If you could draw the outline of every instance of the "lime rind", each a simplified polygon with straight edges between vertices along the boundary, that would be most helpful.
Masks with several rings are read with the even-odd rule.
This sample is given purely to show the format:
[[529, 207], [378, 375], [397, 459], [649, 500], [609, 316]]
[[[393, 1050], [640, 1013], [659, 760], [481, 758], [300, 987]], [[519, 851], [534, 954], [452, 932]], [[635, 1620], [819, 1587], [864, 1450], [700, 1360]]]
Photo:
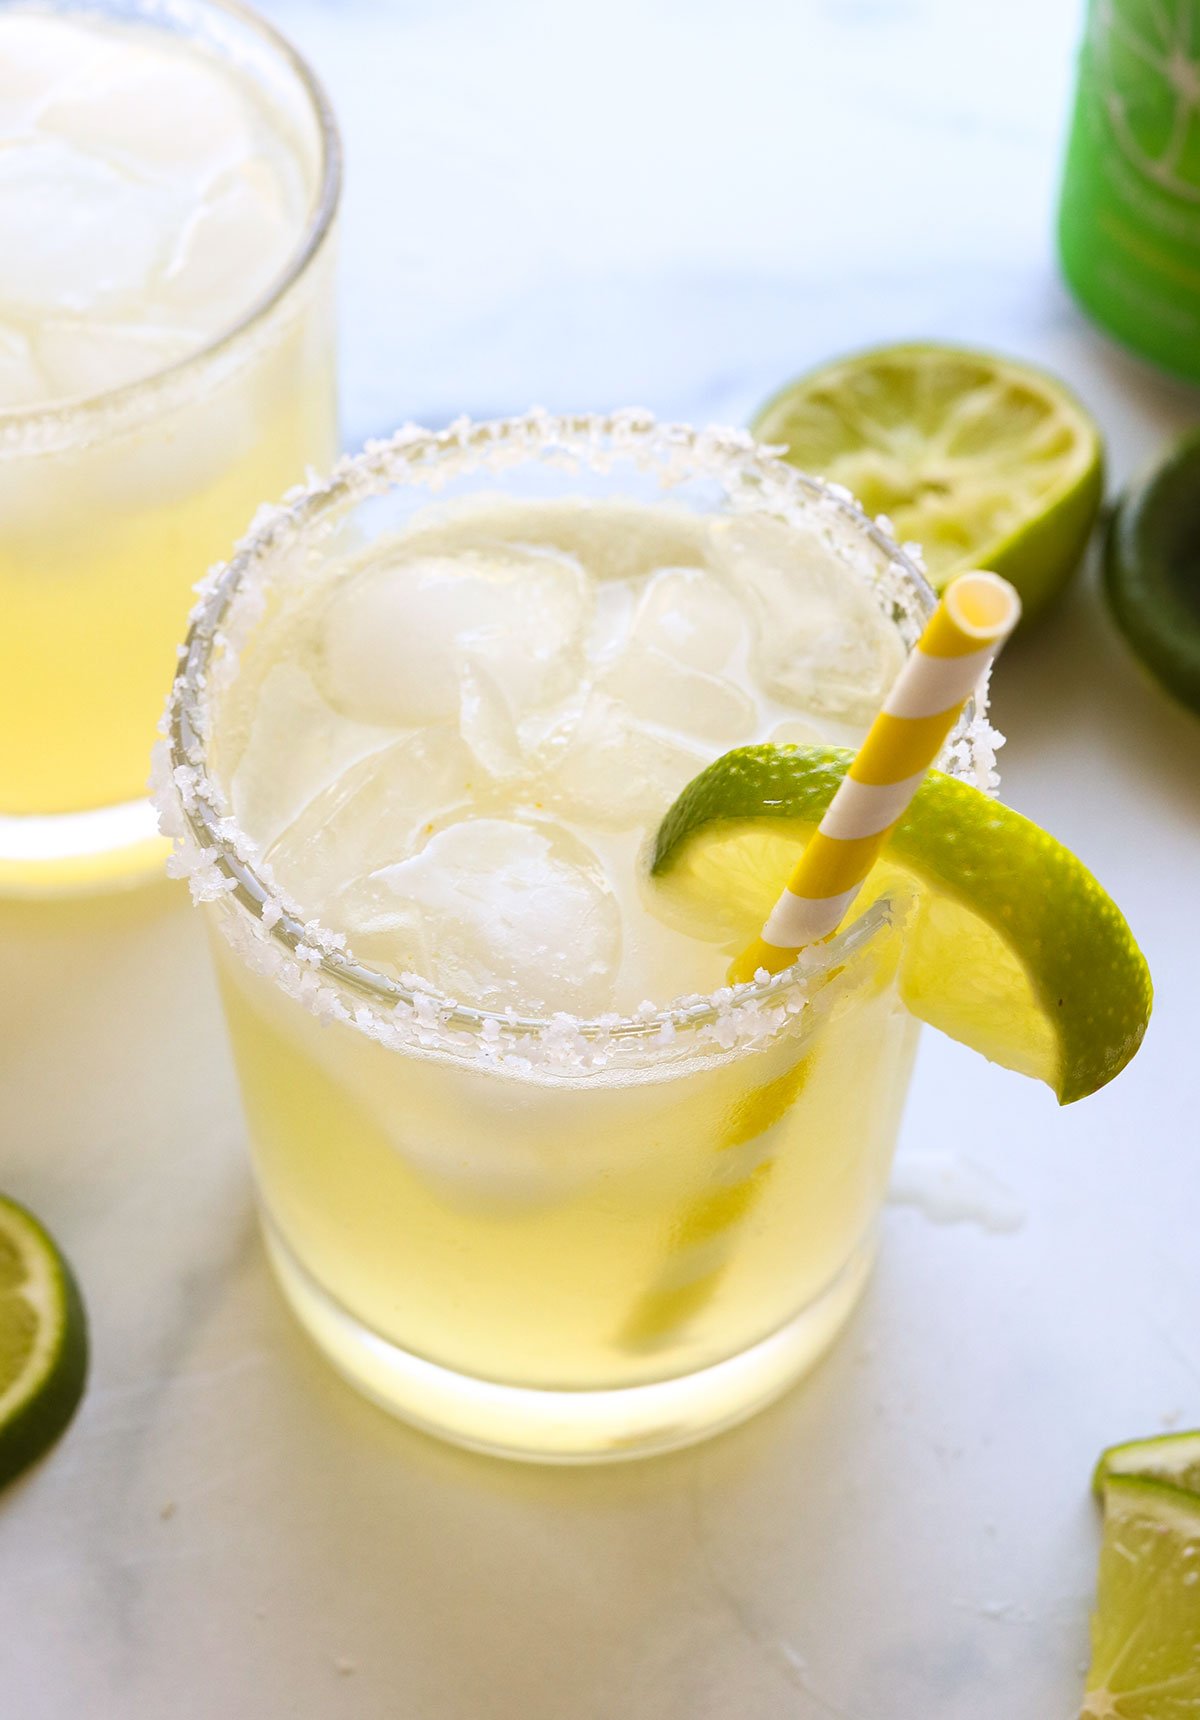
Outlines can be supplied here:
[[[7, 1484], [39, 1458], [59, 1438], [74, 1415], [84, 1389], [88, 1364], [87, 1320], [80, 1292], [71, 1269], [44, 1227], [23, 1206], [0, 1197], [0, 1241], [6, 1244], [5, 1259], [18, 1262], [23, 1271], [0, 1286], [0, 1358], [13, 1363], [20, 1356], [20, 1370], [0, 1380], [0, 1487]], [[29, 1329], [32, 1312], [32, 1344], [6, 1347], [3, 1338]]]
[[1164, 688], [1189, 709], [1200, 712], [1200, 431], [1186, 435], [1150, 475], [1131, 487], [1118, 504], [1109, 523], [1104, 552], [1104, 587], [1113, 619], [1137, 657]]
[[[1112, 1080], [1130, 1061], [1144, 1036], [1153, 998], [1147, 966], [1120, 911], [1080, 861], [1039, 827], [965, 783], [932, 770], [890, 838], [882, 860], [907, 874], [918, 886], [918, 911], [902, 965], [901, 992], [913, 1013], [1000, 1062], [1047, 1081], [1064, 1105], [1086, 1096]], [[652, 874], [665, 879], [699, 832], [712, 836], [739, 824], [783, 819], [808, 829], [815, 828], [854, 756], [845, 749], [756, 746], [728, 752], [686, 786], [660, 825], [652, 857]], [[989, 954], [1003, 957], [1002, 982], [991, 990], [976, 984]], [[1019, 1036], [1006, 1016], [1027, 1025]]]
[[1200, 1496], [1200, 1432], [1190, 1430], [1124, 1442], [1110, 1447], [1103, 1452], [1093, 1474], [1093, 1491], [1102, 1498], [1109, 1479], [1117, 1476], [1159, 1480]]

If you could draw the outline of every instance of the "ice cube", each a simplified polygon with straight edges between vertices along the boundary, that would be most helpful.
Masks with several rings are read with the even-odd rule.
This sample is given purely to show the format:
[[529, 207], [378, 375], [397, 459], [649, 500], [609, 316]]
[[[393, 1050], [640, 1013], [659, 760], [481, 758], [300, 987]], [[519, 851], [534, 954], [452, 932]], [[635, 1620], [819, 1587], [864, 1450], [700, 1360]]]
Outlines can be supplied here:
[[66, 139], [83, 153], [105, 155], [156, 179], [192, 190], [202, 188], [226, 168], [254, 153], [253, 107], [230, 73], [189, 46], [142, 31], [136, 39], [101, 30], [83, 32], [75, 20], [72, 31], [59, 30], [59, 54], [67, 56], [55, 88], [41, 104], [37, 117], [40, 128]]
[[747, 633], [747, 616], [742, 606], [714, 574], [705, 568], [662, 568], [645, 584], [632, 627], [632, 637], [639, 643], [666, 653], [681, 663], [712, 673], [722, 671], [738, 653]]
[[174, 211], [171, 195], [152, 183], [129, 176], [104, 159], [90, 157], [60, 139], [36, 137], [17, 141], [0, 153], [0, 302], [17, 312], [40, 316], [53, 311], [80, 314], [124, 300], [138, 300], [162, 261], [165, 233], [170, 232]]
[[0, 407], [28, 406], [47, 398], [49, 392], [46, 379], [37, 363], [31, 341], [21, 329], [0, 323]]
[[[246, 699], [251, 711], [239, 756], [231, 771], [231, 796], [235, 817], [261, 850], [269, 847], [310, 801], [359, 759], [385, 746], [393, 731], [347, 721], [328, 706], [312, 680], [299, 664], [283, 661], [272, 666]], [[235, 732], [231, 718], [228, 732]]]
[[712, 754], [693, 749], [672, 738], [649, 730], [620, 702], [597, 690], [591, 693], [578, 720], [548, 744], [543, 756], [544, 778], [540, 789], [547, 802], [563, 813], [605, 829], [649, 828], [656, 824], [681, 789], [710, 759]]
[[91, 317], [49, 319], [38, 331], [35, 345], [42, 373], [47, 378], [50, 396], [56, 399], [89, 397], [149, 376], [181, 360], [200, 343], [200, 337], [187, 329], [111, 322]]
[[191, 212], [179, 235], [161, 279], [153, 285], [153, 304], [165, 314], [214, 330], [234, 320], [271, 286], [283, 269], [296, 235], [282, 182], [274, 165], [262, 157], [242, 163], [222, 177]]
[[415, 726], [459, 717], [461, 702], [461, 668], [467, 654], [483, 654], [517, 717], [525, 709], [560, 696], [577, 671], [589, 597], [581, 570], [570, 559], [510, 549], [443, 556], [404, 553], [401, 548], [389, 561], [368, 567], [335, 589], [326, 610], [320, 675], [327, 698], [345, 714], [363, 721]]
[[94, 69], [98, 55], [98, 37], [92, 32], [63, 28], [60, 19], [6, 10], [4, 17], [3, 52], [0, 56], [0, 135], [9, 140], [33, 128], [38, 112], [55, 92], [76, 83]]
[[864, 576], [858, 576], [816, 526], [797, 527], [770, 520], [731, 517], [713, 525], [714, 567], [732, 590], [738, 593], [751, 612], [754, 631], [753, 661], [763, 689], [793, 707], [857, 724], [868, 722], [882, 701], [903, 659], [900, 635], [883, 614]]
[[277, 837], [267, 856], [276, 880], [307, 911], [326, 919], [335, 929], [352, 931], [371, 921], [378, 913], [378, 891], [369, 876], [414, 854], [439, 820], [461, 809], [470, 798], [477, 766], [458, 736], [448, 727], [409, 734], [355, 761], [306, 800], [293, 821]]
[[496, 780], [514, 778], [522, 772], [525, 762], [525, 753], [511, 702], [496, 665], [482, 649], [464, 649], [460, 669], [460, 705], [459, 728], [463, 739], [484, 770]]
[[730, 682], [679, 662], [653, 645], [631, 645], [597, 683], [602, 691], [619, 700], [638, 721], [673, 730], [684, 738], [727, 747], [754, 737], [757, 710], [748, 695]]
[[621, 951], [621, 927], [618, 903], [596, 857], [579, 839], [554, 826], [494, 818], [474, 818], [455, 823], [433, 835], [419, 853], [374, 875], [374, 912], [345, 926], [354, 952], [398, 972], [414, 970], [462, 1002], [538, 1013], [559, 1010], [591, 1016], [610, 1008]]
[[829, 738], [817, 725], [800, 719], [790, 718], [777, 723], [768, 737], [771, 744], [778, 746], [821, 746], [829, 743]]
[[541, 500], [531, 503], [509, 498], [473, 498], [468, 508], [443, 507], [417, 524], [423, 549], [447, 555], [476, 547], [482, 537], [512, 550], [556, 555], [575, 560], [596, 582], [642, 580], [663, 566], [703, 566], [708, 529], [708, 518], [666, 504], [652, 509], [615, 500], [598, 502], [578, 496], [553, 501]]

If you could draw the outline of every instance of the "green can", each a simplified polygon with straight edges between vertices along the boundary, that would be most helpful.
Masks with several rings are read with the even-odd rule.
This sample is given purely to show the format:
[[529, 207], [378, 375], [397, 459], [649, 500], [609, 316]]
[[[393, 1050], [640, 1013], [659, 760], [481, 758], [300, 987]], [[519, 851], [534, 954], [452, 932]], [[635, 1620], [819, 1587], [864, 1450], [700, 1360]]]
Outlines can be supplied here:
[[1059, 245], [1066, 280], [1081, 306], [1118, 340], [1176, 375], [1200, 381], [1200, 0], [1091, 0], [1059, 210]]

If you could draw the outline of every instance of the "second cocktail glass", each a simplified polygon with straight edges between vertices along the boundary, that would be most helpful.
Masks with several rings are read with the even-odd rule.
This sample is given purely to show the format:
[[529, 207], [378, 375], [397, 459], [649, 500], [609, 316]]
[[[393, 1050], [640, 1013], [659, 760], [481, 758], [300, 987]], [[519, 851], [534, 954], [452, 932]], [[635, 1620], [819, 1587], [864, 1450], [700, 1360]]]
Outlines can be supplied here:
[[4, 84], [4, 172], [0, 179], [0, 774], [0, 893], [41, 894], [122, 883], [160, 868], [162, 851], [144, 789], [165, 660], [186, 619], [192, 586], [231, 546], [260, 501], [330, 463], [337, 449], [332, 240], [341, 173], [337, 135], [323, 92], [291, 48], [255, 15], [223, 0], [58, 0], [49, 5], [0, 0], [0, 69]]

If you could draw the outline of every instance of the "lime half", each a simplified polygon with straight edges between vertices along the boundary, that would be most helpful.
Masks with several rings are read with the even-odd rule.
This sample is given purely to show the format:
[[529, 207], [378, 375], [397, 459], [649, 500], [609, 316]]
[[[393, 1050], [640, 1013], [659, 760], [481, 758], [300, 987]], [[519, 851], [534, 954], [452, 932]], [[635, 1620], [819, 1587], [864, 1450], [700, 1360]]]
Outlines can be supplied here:
[[1111, 1477], [1107, 1483], [1097, 1605], [1092, 1624], [1092, 1656], [1080, 1720], [1183, 1720], [1200, 1712], [1200, 1497], [1159, 1481], [1130, 1477]]
[[44, 1228], [21, 1206], [0, 1197], [0, 1486], [9, 1482], [45, 1452], [66, 1428], [80, 1400], [86, 1375], [88, 1350], [86, 1321], [81, 1298], [70, 1268]]
[[1113, 514], [1105, 547], [1105, 586], [1113, 618], [1134, 652], [1167, 691], [1193, 710], [1200, 712], [1200, 433], [1191, 433], [1176, 445], [1151, 475], [1130, 487]]
[[1079, 401], [1056, 379], [1010, 358], [937, 344], [911, 344], [869, 350], [834, 361], [793, 381], [766, 403], [751, 422], [754, 433], [763, 442], [785, 445], [787, 459], [802, 469], [845, 485], [869, 514], [886, 514], [900, 539], [921, 545], [932, 583], [939, 589], [959, 572], [986, 567], [1008, 578], [1021, 594], [1026, 620], [1043, 607], [1065, 583], [1084, 553], [1103, 491], [1103, 447], [1098, 427]]
[[1110, 1477], [1120, 1475], [1162, 1480], [1190, 1492], [1200, 1494], [1200, 1431], [1185, 1431], [1126, 1442], [1109, 1448], [1102, 1454], [1093, 1477], [1094, 1491], [1102, 1498], [1105, 1485]]
[[[1049, 1083], [1064, 1104], [1085, 1096], [1111, 1080], [1136, 1053], [1148, 1021], [1153, 990], [1145, 961], [1120, 910], [1078, 859], [1039, 827], [967, 784], [934, 770], [925, 779], [851, 911], [853, 916], [889, 888], [915, 893], [916, 908], [901, 963], [901, 994], [912, 1013], [998, 1063]], [[651, 864], [662, 916], [737, 953], [757, 935], [854, 756], [844, 749], [758, 746], [733, 750], [705, 769], [684, 789], [660, 825]]]

